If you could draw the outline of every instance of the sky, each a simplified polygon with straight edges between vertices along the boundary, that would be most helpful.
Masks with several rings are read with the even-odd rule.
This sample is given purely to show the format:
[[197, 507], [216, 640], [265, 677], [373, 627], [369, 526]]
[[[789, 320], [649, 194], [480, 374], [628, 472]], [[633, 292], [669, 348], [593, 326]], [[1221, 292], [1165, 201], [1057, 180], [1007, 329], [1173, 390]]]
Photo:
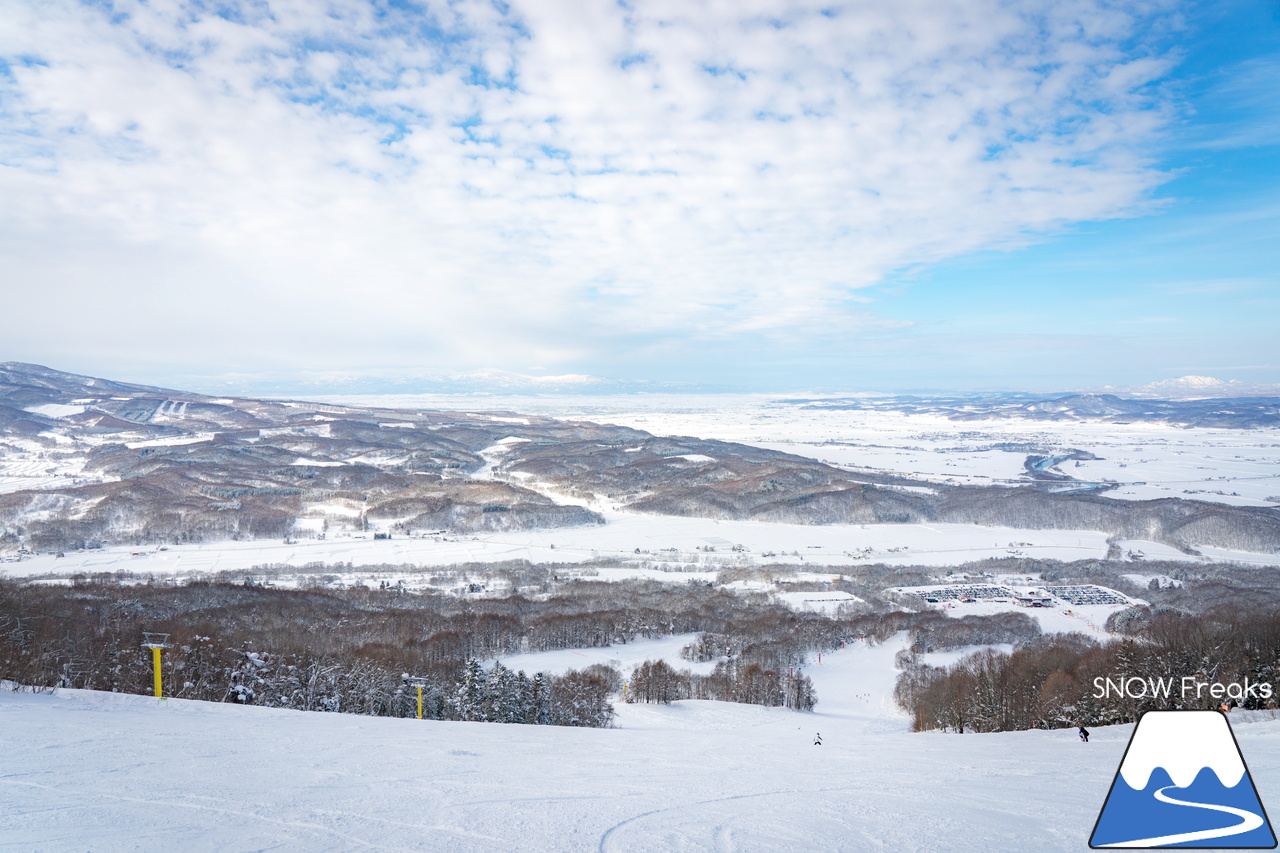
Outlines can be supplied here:
[[538, 387], [588, 387], [599, 376], [628, 386], [778, 390], [1049, 389], [1133, 384], [1195, 374], [1248, 383], [1280, 383], [1280, 1], [914, 0], [809, 3], [733, 0], [439, 2], [306, 0], [86, 2], [10, 0], [0, 11], [0, 359], [181, 388], [384, 388], [390, 384], [526, 382]]

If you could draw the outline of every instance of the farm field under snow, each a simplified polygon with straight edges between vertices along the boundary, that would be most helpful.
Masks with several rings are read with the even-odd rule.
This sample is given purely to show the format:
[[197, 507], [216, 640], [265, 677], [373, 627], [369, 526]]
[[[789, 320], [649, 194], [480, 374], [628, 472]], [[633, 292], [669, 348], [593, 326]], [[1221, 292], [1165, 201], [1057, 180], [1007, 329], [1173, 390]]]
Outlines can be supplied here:
[[996, 449], [996, 444], [1027, 444], [1050, 448], [1074, 448], [1092, 452], [1099, 460], [1064, 463], [1063, 472], [1084, 481], [1115, 480], [1121, 487], [1104, 493], [1110, 497], [1134, 499], [1178, 497], [1248, 506], [1275, 505], [1280, 494], [1280, 430], [1187, 428], [1147, 423], [1125, 424], [1005, 419], [954, 421], [940, 415], [876, 410], [816, 409], [764, 395], [657, 395], [551, 396], [352, 395], [321, 398], [334, 403], [475, 411], [510, 411], [623, 425], [662, 435], [682, 435], [739, 442], [811, 457], [855, 471], [871, 469], [942, 482], [982, 485], [1027, 483], [1023, 463], [1027, 453]]
[[[724, 521], [605, 511], [607, 525], [384, 540], [365, 538], [304, 539], [288, 543], [258, 540], [168, 546], [166, 550], [117, 547], [68, 553], [62, 558], [48, 553], [0, 565], [0, 571], [14, 575], [116, 571], [163, 574], [243, 570], [257, 564], [274, 563], [300, 566], [316, 562], [368, 565], [409, 563], [431, 565], [523, 559], [538, 562], [577, 562], [602, 558], [638, 560], [677, 569], [701, 566], [709, 570], [760, 563], [850, 565], [865, 562], [950, 566], [990, 556], [1029, 555], [1067, 560], [1104, 556], [1107, 551], [1106, 534], [1087, 531], [1033, 531], [954, 524], [914, 525], [794, 525], [768, 522]], [[732, 551], [735, 544], [747, 550]]]
[[[114, 546], [96, 550], [28, 556], [18, 561], [0, 562], [0, 575], [69, 577], [74, 574], [123, 571], [164, 577], [228, 571], [248, 573], [258, 565], [348, 564], [352, 567], [409, 564], [426, 567], [517, 560], [570, 563], [614, 559], [637, 565], [599, 570], [606, 580], [642, 576], [679, 582], [720, 569], [768, 564], [835, 567], [869, 564], [950, 566], [990, 557], [1024, 556], [1065, 561], [1104, 557], [1109, 549], [1105, 534], [1092, 531], [1023, 530], [954, 524], [805, 525], [744, 521], [723, 521], [603, 511], [607, 524], [599, 526], [382, 540], [363, 538], [306, 539], [288, 542], [253, 540], [138, 548]], [[1222, 561], [1264, 565], [1276, 564], [1276, 556], [1202, 547], [1201, 562]], [[1139, 540], [1124, 540], [1122, 548], [1155, 558], [1190, 559], [1171, 547]], [[356, 577], [353, 583], [377, 579]]]
[[[992, 734], [912, 734], [889, 698], [897, 641], [877, 647], [855, 645], [807, 668], [821, 699], [815, 713], [691, 700], [668, 706], [619, 704], [616, 729], [580, 729], [395, 719], [278, 710], [69, 690], [46, 696], [0, 692], [0, 851], [353, 851], [1084, 851], [1132, 727], [1097, 728], [1086, 746], [1069, 730]], [[1236, 733], [1265, 804], [1280, 787], [1280, 721], [1236, 722]]]

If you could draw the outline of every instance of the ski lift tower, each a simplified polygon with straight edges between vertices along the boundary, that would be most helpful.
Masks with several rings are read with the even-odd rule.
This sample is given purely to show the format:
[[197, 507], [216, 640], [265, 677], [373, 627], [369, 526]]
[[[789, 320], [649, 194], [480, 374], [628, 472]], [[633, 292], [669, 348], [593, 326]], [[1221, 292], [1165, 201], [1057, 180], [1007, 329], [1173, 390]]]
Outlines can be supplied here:
[[144, 632], [144, 638], [143, 647], [151, 649], [153, 654], [154, 688], [154, 693], [157, 698], [163, 699], [162, 686], [161, 655], [162, 650], [173, 646], [167, 642], [170, 634]]
[[428, 681], [427, 677], [411, 676], [406, 673], [401, 677], [405, 684], [416, 688], [417, 698], [417, 718], [421, 720], [423, 717], [423, 688], [427, 685]]

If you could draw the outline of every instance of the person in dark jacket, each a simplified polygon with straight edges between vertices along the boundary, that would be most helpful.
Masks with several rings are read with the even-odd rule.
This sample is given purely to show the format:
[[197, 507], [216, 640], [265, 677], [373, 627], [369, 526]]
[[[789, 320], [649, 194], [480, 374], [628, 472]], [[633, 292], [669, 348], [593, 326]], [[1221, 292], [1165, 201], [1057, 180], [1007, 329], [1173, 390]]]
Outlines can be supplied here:
[[1081, 725], [1078, 729], [1079, 736], [1082, 742], [1088, 743], [1089, 736], [1089, 732]]

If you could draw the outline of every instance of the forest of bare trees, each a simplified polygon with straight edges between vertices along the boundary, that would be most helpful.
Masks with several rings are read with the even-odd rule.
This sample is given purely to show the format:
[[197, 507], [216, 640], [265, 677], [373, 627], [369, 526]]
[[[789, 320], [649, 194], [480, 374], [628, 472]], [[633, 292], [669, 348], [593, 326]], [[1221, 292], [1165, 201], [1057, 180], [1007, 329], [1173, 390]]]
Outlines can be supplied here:
[[[1270, 685], [1280, 677], [1280, 614], [1228, 606], [1194, 615], [1171, 609], [1139, 607], [1117, 613], [1107, 627], [1129, 633], [1124, 639], [1103, 643], [1081, 634], [1044, 636], [1024, 643], [1009, 654], [989, 649], [969, 656], [946, 668], [929, 666], [908, 658], [895, 690], [898, 701], [912, 716], [915, 730], [996, 731], [1116, 724], [1135, 721], [1145, 710], [1217, 708], [1224, 700], [1244, 708], [1276, 707], [1270, 689], [1237, 695], [1198, 690], [1183, 693], [1181, 678], [1193, 678], [1193, 683]], [[1110, 690], [1104, 690], [1106, 679], [1139, 679], [1148, 689]], [[1173, 687], [1166, 692], [1152, 689], [1152, 679], [1172, 680]]]
[[690, 633], [699, 635], [683, 652], [685, 659], [717, 662], [707, 676], [676, 671], [661, 661], [642, 667], [626, 688], [629, 700], [666, 702], [691, 697], [810, 709], [818, 699], [801, 669], [812, 655], [861, 637], [877, 643], [901, 631], [913, 631], [922, 648], [936, 649], [1027, 640], [1039, 629], [1022, 614], [950, 619], [935, 612], [870, 614], [839, 618], [777, 606], [765, 597], [694, 584], [575, 582], [541, 597], [470, 598], [363, 588], [286, 590], [227, 582], [123, 583], [108, 575], [58, 585], [0, 580], [0, 678], [37, 687], [62, 686], [146, 694], [151, 690], [150, 658], [140, 644], [143, 631], [168, 633], [173, 647], [165, 653], [164, 688], [168, 696], [294, 708], [402, 716], [416, 712], [416, 698], [402, 680], [405, 673], [425, 678], [424, 713], [438, 718], [599, 725], [611, 718], [608, 697], [622, 688], [622, 674], [599, 667], [559, 678], [510, 672], [497, 664], [486, 669], [477, 662], [515, 653], [624, 644], [640, 639]]
[[[35, 687], [73, 687], [146, 694], [151, 691], [151, 657], [140, 645], [143, 631], [168, 633], [172, 648], [164, 653], [164, 693], [175, 697], [303, 709], [399, 716], [416, 714], [416, 694], [404, 684], [404, 673], [425, 678], [424, 709], [426, 717], [603, 726], [613, 716], [607, 697], [621, 688], [621, 674], [599, 667], [559, 677], [511, 672], [499, 664], [484, 669], [477, 661], [510, 653], [605, 645], [710, 628], [743, 636], [757, 635], [761, 642], [721, 667], [704, 687], [671, 698], [708, 697], [772, 704], [781, 680], [755, 658], [803, 663], [806, 643], [835, 641], [841, 629], [820, 617], [792, 613], [760, 600], [702, 587], [653, 584], [577, 584], [565, 594], [537, 602], [519, 596], [466, 600], [450, 596], [402, 595], [394, 590], [281, 590], [251, 585], [210, 582], [126, 585], [105, 577], [60, 586], [0, 580], [0, 678]], [[772, 679], [770, 690], [760, 688], [761, 679]]]
[[630, 702], [667, 703], [683, 699], [705, 699], [771, 706], [780, 706], [803, 711], [812, 710], [818, 701], [811, 680], [795, 667], [788, 668], [787, 672], [765, 668], [755, 661], [744, 665], [734, 661], [719, 661], [711, 674], [703, 675], [686, 670], [677, 671], [663, 660], [645, 662], [633, 672], [627, 683], [626, 699]]

